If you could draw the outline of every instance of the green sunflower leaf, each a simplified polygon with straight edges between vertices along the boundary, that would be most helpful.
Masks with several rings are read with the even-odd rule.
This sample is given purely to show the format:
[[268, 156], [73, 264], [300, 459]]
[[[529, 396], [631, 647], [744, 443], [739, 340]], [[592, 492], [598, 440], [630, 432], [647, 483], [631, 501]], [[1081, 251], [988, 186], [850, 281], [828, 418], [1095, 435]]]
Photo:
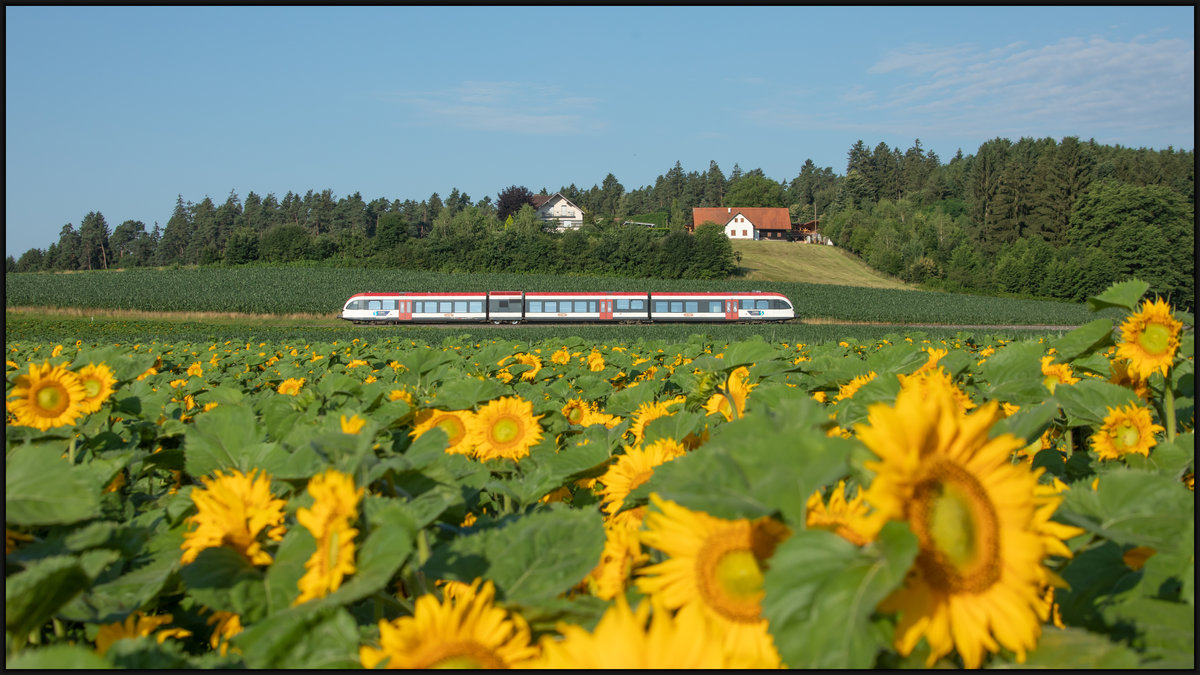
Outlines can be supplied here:
[[1061, 405], [1066, 416], [1068, 427], [1087, 426], [1100, 426], [1107, 415], [1107, 408], [1121, 408], [1133, 403], [1141, 404], [1132, 390], [1109, 382], [1088, 378], [1071, 385], [1058, 385], [1055, 390], [1054, 397]]
[[91, 580], [78, 558], [74, 556], [55, 556], [30, 563], [26, 569], [6, 577], [5, 630], [23, 639], [31, 631], [47, 622], [60, 608], [85, 589]]
[[1050, 343], [1051, 347], [1057, 351], [1059, 361], [1071, 361], [1083, 355], [1112, 343], [1112, 332], [1113, 324], [1111, 320], [1102, 318], [1094, 320], [1071, 331]]
[[332, 608], [317, 612], [302, 611], [302, 607], [269, 617], [248, 628], [231, 639], [232, 645], [242, 650], [248, 668], [298, 669], [337, 668], [360, 668], [358, 657], [359, 634], [352, 616], [344, 608]]
[[999, 663], [992, 663], [993, 667], [1001, 666], [1012, 668], [1029, 668], [1074, 669], [1093, 668], [1116, 669], [1131, 669], [1139, 667], [1140, 663], [1137, 653], [1122, 644], [1110, 640], [1107, 636], [1073, 627], [1062, 629], [1045, 627], [1035, 650], [1028, 653], [1023, 664], [1011, 659], [998, 659]]
[[6, 669], [20, 670], [31, 669], [109, 669], [113, 667], [105, 658], [96, 653], [94, 649], [79, 645], [56, 644], [38, 648], [27, 648], [6, 661]]
[[917, 554], [917, 539], [903, 523], [886, 524], [876, 541], [861, 549], [835, 534], [822, 530], [807, 530], [796, 532], [776, 549], [764, 578], [763, 613], [783, 662], [790, 668], [871, 668], [880, 650], [890, 646], [889, 637], [871, 629], [871, 618], [877, 605], [902, 583]]
[[10, 450], [6, 456], [5, 483], [5, 524], [24, 526], [67, 524], [98, 516], [100, 485], [92, 479], [92, 472], [77, 466], [73, 466], [55, 454], [33, 445], [20, 445]]
[[1099, 295], [1088, 298], [1087, 303], [1089, 310], [1096, 311], [1109, 307], [1116, 307], [1134, 312], [1138, 303], [1150, 287], [1150, 284], [1139, 280], [1134, 279], [1128, 281], [1115, 283]]
[[477, 576], [495, 582], [498, 598], [511, 603], [535, 606], [558, 596], [582, 580], [599, 562], [605, 541], [602, 519], [598, 512], [573, 510], [552, 505], [551, 508], [502, 521], [495, 527], [457, 538], [436, 547], [423, 568], [427, 577], [453, 579], [469, 583]]

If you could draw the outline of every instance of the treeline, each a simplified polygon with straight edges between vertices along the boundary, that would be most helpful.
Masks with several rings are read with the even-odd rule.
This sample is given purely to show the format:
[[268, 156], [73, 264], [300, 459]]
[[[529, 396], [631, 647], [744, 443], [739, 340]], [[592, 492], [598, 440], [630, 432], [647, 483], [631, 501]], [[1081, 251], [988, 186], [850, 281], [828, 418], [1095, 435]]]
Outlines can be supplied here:
[[[250, 192], [243, 201], [234, 191], [220, 206], [207, 197], [195, 204], [179, 198], [165, 228], [128, 220], [110, 231], [101, 214], [89, 213], [78, 228], [65, 224], [56, 243], [6, 260], [8, 271], [72, 270], [150, 265], [233, 264], [311, 260], [435, 270], [485, 271], [497, 268], [556, 273], [628, 273], [669, 278], [722, 276], [733, 270], [732, 258], [712, 253], [712, 244], [682, 235], [695, 206], [779, 206], [789, 208], [794, 223], [819, 219], [821, 232], [881, 271], [914, 283], [957, 291], [1016, 294], [1079, 301], [1128, 276], [1138, 276], [1183, 307], [1192, 307], [1194, 295], [1194, 151], [1128, 149], [1070, 137], [987, 141], [972, 155], [957, 154], [946, 163], [917, 140], [905, 151], [880, 143], [871, 150], [860, 140], [849, 149], [844, 176], [806, 159], [795, 178], [776, 180], [736, 165], [727, 177], [715, 161], [704, 171], [685, 172], [679, 161], [652, 184], [627, 191], [612, 173], [587, 190], [570, 185], [557, 190], [585, 211], [585, 226], [576, 232], [551, 232], [530, 213], [516, 213], [513, 223], [499, 217], [500, 196], [473, 200], [455, 187], [444, 200], [436, 193], [423, 200], [364, 200], [359, 193], [337, 199], [330, 191], [285, 194], [283, 200]], [[620, 225], [626, 219], [666, 225], [655, 229]]]

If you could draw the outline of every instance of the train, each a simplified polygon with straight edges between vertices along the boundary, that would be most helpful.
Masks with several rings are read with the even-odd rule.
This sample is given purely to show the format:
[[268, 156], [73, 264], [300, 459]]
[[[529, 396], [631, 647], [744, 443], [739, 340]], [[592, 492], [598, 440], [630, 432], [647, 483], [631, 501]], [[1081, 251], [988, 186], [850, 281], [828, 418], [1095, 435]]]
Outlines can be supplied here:
[[549, 323], [660, 323], [693, 322], [748, 323], [786, 321], [795, 318], [794, 308], [786, 296], [781, 293], [758, 291], [721, 292], [592, 292], [488, 291], [455, 293], [439, 292], [366, 292], [353, 295], [344, 304], [339, 318], [358, 324], [397, 325], [423, 323], [490, 323], [494, 324]]

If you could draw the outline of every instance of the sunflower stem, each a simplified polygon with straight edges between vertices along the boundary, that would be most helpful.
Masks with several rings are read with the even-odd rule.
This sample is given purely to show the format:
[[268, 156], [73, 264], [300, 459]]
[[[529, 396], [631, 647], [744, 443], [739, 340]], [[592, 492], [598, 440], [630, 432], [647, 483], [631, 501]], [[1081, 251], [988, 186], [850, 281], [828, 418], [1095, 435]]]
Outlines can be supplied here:
[[1176, 415], [1173, 391], [1169, 382], [1164, 377], [1164, 398], [1163, 403], [1166, 422], [1167, 443], [1172, 443], [1176, 435]]
[[75, 461], [76, 441], [76, 437], [72, 436], [72, 437], [69, 443], [68, 452], [68, 460], [71, 465], [74, 465]]

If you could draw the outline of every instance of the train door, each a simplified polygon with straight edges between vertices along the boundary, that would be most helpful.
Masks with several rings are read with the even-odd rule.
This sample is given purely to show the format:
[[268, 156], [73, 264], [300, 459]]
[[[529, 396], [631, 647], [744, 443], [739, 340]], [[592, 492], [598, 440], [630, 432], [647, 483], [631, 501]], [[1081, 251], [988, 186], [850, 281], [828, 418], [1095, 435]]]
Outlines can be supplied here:
[[399, 302], [399, 308], [398, 319], [402, 321], [412, 321], [412, 309], [413, 301], [406, 299], [401, 299]]
[[613, 300], [610, 299], [606, 300], [603, 299], [599, 301], [599, 311], [601, 320], [613, 320]]
[[728, 320], [737, 320], [738, 316], [738, 302], [736, 299], [728, 298], [725, 301], [725, 318]]

